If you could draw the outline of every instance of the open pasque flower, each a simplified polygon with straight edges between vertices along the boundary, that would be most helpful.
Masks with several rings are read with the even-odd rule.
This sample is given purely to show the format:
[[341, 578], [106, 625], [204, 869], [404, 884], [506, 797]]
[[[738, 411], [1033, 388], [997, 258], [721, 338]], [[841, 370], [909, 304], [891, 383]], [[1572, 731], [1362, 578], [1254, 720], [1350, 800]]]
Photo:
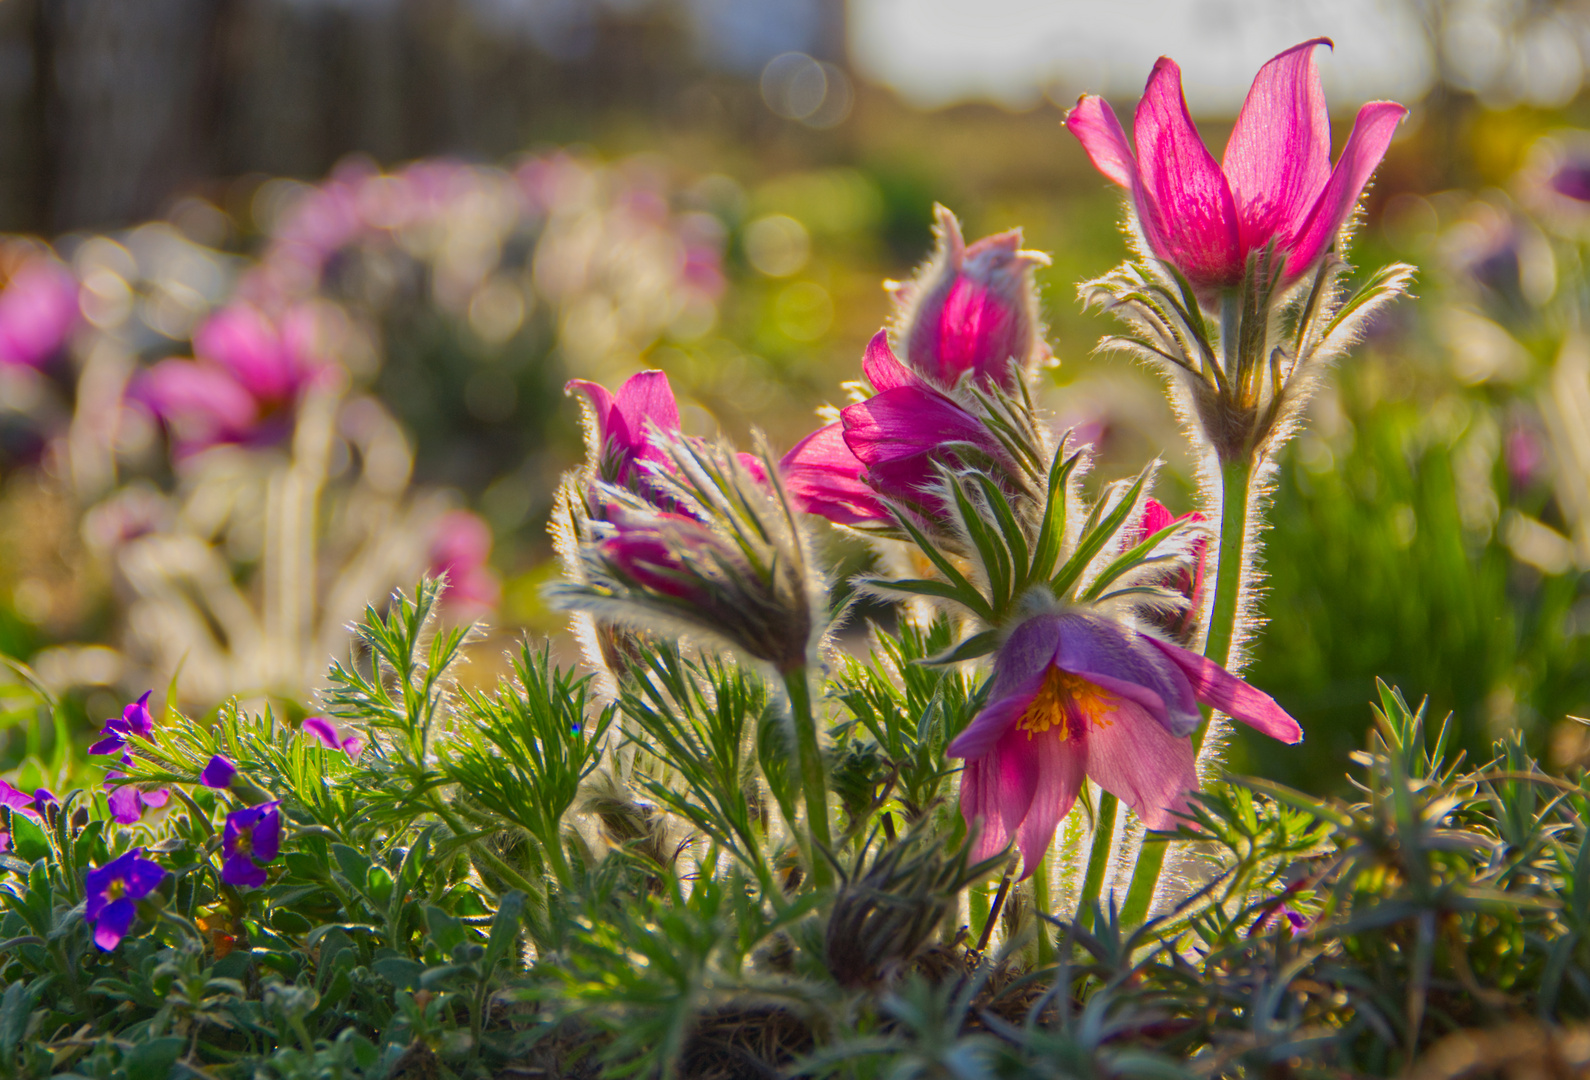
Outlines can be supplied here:
[[1051, 262], [1046, 254], [1021, 249], [1022, 233], [1017, 229], [984, 238], [967, 246], [955, 215], [942, 205], [935, 207], [937, 247], [933, 256], [912, 281], [896, 286], [895, 298], [899, 308], [895, 334], [906, 366], [944, 388], [952, 386], [969, 371], [975, 379], [1013, 389], [1013, 379], [1050, 356], [1042, 337], [1034, 269]]
[[1197, 786], [1194, 751], [1188, 737], [1200, 723], [1199, 703], [1210, 705], [1282, 742], [1297, 743], [1303, 736], [1298, 724], [1269, 697], [1203, 657], [1098, 614], [1067, 610], [1031, 617], [1013, 631], [997, 654], [988, 704], [946, 750], [950, 756], [965, 759], [960, 806], [969, 825], [980, 830], [972, 858], [979, 861], [1001, 850], [1014, 838], [1023, 854], [1024, 874], [1031, 874], [1088, 777], [1129, 805], [1150, 829], [1169, 829]]
[[1100, 173], [1130, 191], [1144, 239], [1156, 257], [1176, 267], [1197, 290], [1212, 290], [1240, 283], [1250, 256], [1273, 244], [1283, 281], [1295, 281], [1309, 271], [1335, 242], [1407, 110], [1395, 102], [1370, 102], [1362, 107], [1340, 159], [1332, 169], [1329, 115], [1313, 52], [1330, 39], [1316, 38], [1284, 51], [1261, 68], [1240, 112], [1220, 164], [1205, 147], [1185, 105], [1179, 66], [1166, 56], [1156, 63], [1134, 117], [1134, 142], [1129, 142], [1112, 108], [1101, 97], [1085, 95], [1067, 116], [1066, 126], [1079, 139]]
[[228, 815], [224, 826], [222, 881], [229, 885], [252, 888], [262, 886], [267, 880], [265, 866], [277, 858], [280, 847], [281, 819], [278, 800], [232, 812]]
[[170, 873], [152, 860], [143, 857], [142, 848], [134, 848], [103, 866], [89, 871], [85, 878], [86, 904], [85, 917], [94, 930], [94, 940], [97, 947], [104, 951], [114, 950], [128, 931], [137, 912], [137, 903], [159, 887]]

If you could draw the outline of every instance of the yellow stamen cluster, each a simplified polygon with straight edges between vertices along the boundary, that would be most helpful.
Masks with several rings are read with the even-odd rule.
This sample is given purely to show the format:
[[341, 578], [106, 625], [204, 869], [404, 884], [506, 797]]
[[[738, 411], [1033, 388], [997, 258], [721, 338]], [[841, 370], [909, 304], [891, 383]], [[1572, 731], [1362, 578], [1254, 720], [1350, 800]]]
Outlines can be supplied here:
[[245, 827], [238, 830], [235, 842], [235, 848], [238, 853], [245, 854], [250, 854], [252, 850], [252, 827]]
[[1061, 739], [1071, 739], [1081, 734], [1083, 724], [1088, 723], [1100, 729], [1114, 723], [1113, 715], [1118, 699], [1092, 682], [1054, 667], [1050, 667], [1037, 694], [1017, 722], [1017, 727], [1027, 732], [1029, 739], [1056, 728]]
[[105, 886], [105, 894], [107, 901], [113, 901], [121, 898], [126, 893], [126, 884], [123, 879], [117, 878], [112, 880]]

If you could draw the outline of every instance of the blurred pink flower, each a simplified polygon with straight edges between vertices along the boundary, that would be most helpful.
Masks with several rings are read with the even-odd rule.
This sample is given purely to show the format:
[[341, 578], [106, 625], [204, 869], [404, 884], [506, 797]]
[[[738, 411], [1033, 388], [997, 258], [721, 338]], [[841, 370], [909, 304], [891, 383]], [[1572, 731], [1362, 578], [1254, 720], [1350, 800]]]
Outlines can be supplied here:
[[960, 804], [968, 826], [978, 829], [974, 861], [995, 855], [1014, 838], [1023, 854], [1024, 876], [1031, 875], [1088, 776], [1135, 810], [1149, 829], [1170, 829], [1198, 783], [1190, 735], [1200, 722], [1199, 702], [1211, 705], [1285, 743], [1300, 742], [1302, 730], [1272, 699], [1205, 658], [1095, 614], [1069, 611], [1033, 617], [1017, 627], [997, 653], [988, 704], [948, 746], [947, 755], [965, 759]]
[[47, 257], [35, 257], [25, 262], [11, 276], [0, 295], [0, 363], [33, 367], [41, 366], [58, 353], [77, 321], [79, 310], [79, 292], [76, 280], [64, 267]]
[[291, 430], [292, 410], [304, 389], [331, 370], [330, 363], [320, 355], [318, 312], [309, 304], [292, 307], [276, 320], [248, 303], [236, 302], [214, 314], [192, 337], [196, 360], [169, 358], [158, 363], [134, 383], [132, 393], [172, 429], [181, 455], [222, 443], [267, 443], [283, 437]]
[[1041, 335], [1034, 268], [1050, 263], [1046, 254], [1021, 249], [1022, 234], [1019, 229], [983, 238], [967, 247], [957, 217], [944, 206], [935, 206], [937, 248], [931, 261], [914, 280], [899, 287], [895, 298], [901, 306], [897, 336], [906, 366], [940, 385], [950, 387], [968, 370], [978, 379], [1013, 389], [1011, 360], [1024, 372], [1050, 355]]
[[1341, 157], [1332, 170], [1329, 116], [1313, 50], [1330, 39], [1315, 38], [1279, 54], [1260, 69], [1238, 117], [1220, 165], [1202, 143], [1182, 95], [1180, 68], [1166, 56], [1156, 63], [1134, 117], [1135, 155], [1113, 110], [1100, 96], [1083, 96], [1064, 121], [1103, 175], [1130, 191], [1144, 238], [1155, 256], [1177, 268], [1197, 289], [1210, 290], [1240, 283], [1249, 256], [1273, 243], [1284, 263], [1281, 273], [1284, 283], [1308, 273], [1336, 240], [1407, 110], [1395, 102], [1371, 102], [1362, 107]]
[[458, 510], [445, 513], [435, 524], [429, 555], [429, 573], [433, 576], [446, 576], [449, 584], [442, 601], [454, 616], [464, 620], [477, 618], [495, 610], [501, 599], [501, 582], [488, 563], [493, 541], [491, 529], [484, 519], [468, 511]]
[[343, 736], [328, 718], [317, 716], [311, 716], [304, 719], [300, 726], [302, 733], [317, 740], [328, 749], [341, 750], [351, 759], [357, 759], [366, 742], [357, 735]]

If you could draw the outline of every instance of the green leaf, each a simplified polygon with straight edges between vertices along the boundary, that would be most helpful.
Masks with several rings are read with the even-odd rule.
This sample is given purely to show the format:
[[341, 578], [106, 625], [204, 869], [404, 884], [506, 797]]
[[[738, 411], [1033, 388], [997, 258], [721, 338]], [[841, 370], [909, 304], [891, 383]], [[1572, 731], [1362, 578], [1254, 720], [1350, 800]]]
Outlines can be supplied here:
[[917, 660], [916, 663], [927, 666], [940, 666], [954, 664], [984, 656], [996, 649], [998, 645], [999, 633], [995, 630], [987, 630], [971, 636], [949, 649], [937, 654]]
[[507, 957], [517, 937], [522, 921], [522, 915], [526, 897], [520, 890], [512, 890], [502, 896], [497, 914], [493, 921], [484, 959], [485, 965], [489, 968]]
[[1077, 550], [1051, 581], [1051, 589], [1056, 597], [1064, 598], [1088, 565], [1117, 533], [1137, 506], [1143, 491], [1157, 463], [1150, 463], [1137, 477], [1130, 487], [1101, 522], [1086, 531], [1080, 541]]
[[1047, 500], [1038, 538], [1034, 546], [1029, 580], [1035, 581], [1049, 578], [1063, 544], [1066, 525], [1066, 500], [1068, 479], [1081, 461], [1084, 451], [1079, 450], [1064, 458], [1057, 452], [1049, 473]]
[[360, 886], [365, 884], [371, 864], [369, 857], [356, 849], [342, 843], [333, 843], [331, 847], [332, 853], [345, 878], [351, 883]]
[[378, 975], [398, 989], [413, 989], [425, 970], [423, 965], [408, 958], [392, 955], [373, 961], [370, 967]]
[[163, 1037], [137, 1043], [125, 1054], [124, 1063], [128, 1080], [169, 1080], [186, 1045], [187, 1040], [181, 1037]]

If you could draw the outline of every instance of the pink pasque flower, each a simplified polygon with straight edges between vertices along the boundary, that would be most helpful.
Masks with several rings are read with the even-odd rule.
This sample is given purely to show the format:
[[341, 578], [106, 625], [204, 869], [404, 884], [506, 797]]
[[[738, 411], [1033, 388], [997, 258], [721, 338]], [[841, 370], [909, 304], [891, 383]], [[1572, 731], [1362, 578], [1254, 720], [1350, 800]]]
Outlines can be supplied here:
[[[1178, 593], [1188, 601], [1181, 611], [1152, 613], [1148, 618], [1152, 624], [1183, 644], [1189, 644], [1198, 624], [1203, 598], [1209, 536], [1200, 534], [1191, 546], [1192, 565], [1172, 570], [1163, 575], [1158, 583]], [[1201, 524], [1207, 520], [1201, 512], [1195, 511], [1177, 517], [1155, 499], [1147, 497], [1132, 544], [1141, 543], [1164, 528], [1177, 523]]]
[[651, 428], [667, 434], [680, 431], [679, 408], [665, 374], [657, 369], [638, 373], [627, 380], [615, 395], [599, 384], [584, 380], [571, 380], [566, 387], [566, 393], [582, 395], [586, 408], [589, 451], [597, 479], [624, 487], [636, 488], [645, 485], [645, 475], [640, 463], [651, 462], [666, 467], [667, 457], [651, 438]]
[[881, 495], [935, 518], [944, 510], [932, 488], [938, 479], [935, 462], [955, 466], [968, 451], [990, 461], [1005, 462], [1006, 452], [977, 416], [902, 364], [892, 351], [882, 330], [870, 342], [863, 361], [864, 372], [877, 394], [840, 411], [840, 421], [817, 431], [792, 449], [780, 462], [787, 489], [801, 509], [847, 526], [889, 522], [893, 518]]
[[907, 367], [940, 385], [950, 387], [967, 371], [979, 380], [1012, 389], [1012, 359], [1023, 372], [1049, 357], [1049, 351], [1042, 339], [1034, 269], [1051, 261], [1041, 252], [1021, 250], [1021, 229], [986, 237], [967, 247], [956, 216], [941, 204], [935, 207], [937, 247], [933, 258], [912, 281], [900, 286], [895, 295], [900, 308], [896, 335]]
[[441, 516], [434, 527], [429, 555], [429, 573], [436, 577], [446, 576], [448, 585], [442, 601], [456, 617], [463, 619], [477, 618], [495, 609], [501, 599], [501, 582], [488, 563], [494, 540], [490, 527], [479, 515], [457, 509]]
[[50, 257], [34, 257], [23, 263], [12, 275], [0, 293], [0, 364], [39, 367], [57, 355], [77, 321], [79, 310], [79, 290], [76, 278]]
[[190, 453], [223, 443], [266, 443], [282, 438], [291, 430], [292, 410], [304, 390], [329, 370], [329, 362], [320, 354], [320, 317], [311, 305], [298, 305], [275, 320], [248, 303], [236, 302], [216, 313], [192, 337], [196, 360], [171, 358], [159, 362], [136, 382], [132, 393], [173, 430], [181, 453]]
[[965, 759], [960, 806], [968, 825], [979, 830], [972, 858], [979, 861], [1000, 851], [1014, 838], [1023, 855], [1024, 875], [1031, 874], [1088, 777], [1129, 805], [1150, 829], [1170, 829], [1197, 785], [1194, 750], [1188, 737], [1200, 724], [1199, 702], [1210, 705], [1287, 744], [1302, 740], [1301, 728], [1272, 699], [1204, 657], [1096, 614], [1070, 611], [1033, 617], [1016, 628], [997, 654], [988, 704], [947, 749], [947, 755]]
[[1238, 284], [1250, 255], [1274, 242], [1284, 284], [1309, 272], [1336, 240], [1407, 110], [1395, 102], [1370, 102], [1362, 107], [1341, 157], [1332, 169], [1329, 116], [1314, 56], [1314, 47], [1331, 42], [1318, 37], [1279, 54], [1260, 69], [1237, 119], [1221, 164], [1206, 150], [1186, 107], [1179, 66], [1166, 56], [1156, 63], [1134, 117], [1135, 153], [1111, 107], [1100, 96], [1083, 96], [1064, 121], [1101, 173], [1131, 193], [1144, 238], [1155, 256], [1179, 269], [1195, 287], [1205, 291]]

